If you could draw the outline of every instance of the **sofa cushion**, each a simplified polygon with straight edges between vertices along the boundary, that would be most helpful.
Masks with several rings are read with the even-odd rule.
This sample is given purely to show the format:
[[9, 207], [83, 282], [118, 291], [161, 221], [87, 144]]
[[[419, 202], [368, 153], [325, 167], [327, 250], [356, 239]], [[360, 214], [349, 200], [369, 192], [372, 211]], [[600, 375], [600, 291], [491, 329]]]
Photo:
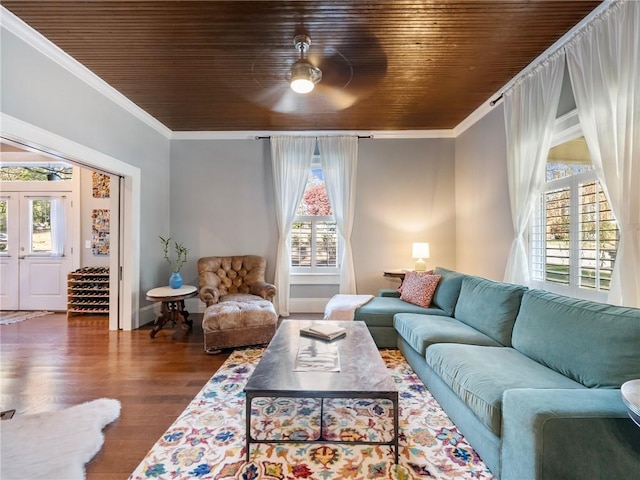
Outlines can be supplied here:
[[457, 272], [440, 267], [436, 267], [434, 274], [442, 277], [434, 294], [432, 301], [432, 305], [444, 311], [449, 316], [453, 316], [454, 309], [459, 296], [462, 282], [465, 275]]
[[426, 308], [430, 306], [434, 293], [442, 276], [418, 272], [408, 272], [402, 285], [401, 300]]
[[278, 316], [272, 303], [266, 300], [259, 300], [250, 302], [234, 301], [223, 302], [209, 306], [205, 310], [202, 323], [203, 331], [207, 333], [224, 330], [253, 328], [268, 325], [276, 325]]
[[399, 298], [400, 296], [400, 292], [396, 289], [379, 289], [377, 295], [379, 297], [392, 297]]
[[582, 389], [584, 386], [536, 362], [512, 348], [453, 344], [437, 344], [429, 347], [426, 351], [426, 362], [435, 372], [486, 426], [497, 435], [501, 434], [503, 392], [507, 390], [518, 388], [559, 389]]
[[616, 306], [563, 296], [540, 290], [529, 290], [524, 294], [520, 310], [515, 323], [512, 340], [514, 348], [531, 358], [591, 388], [619, 388], [626, 381], [640, 377], [640, 309]]
[[364, 321], [369, 326], [379, 326], [393, 328], [393, 318], [396, 313], [412, 313], [438, 315], [447, 315], [444, 311], [436, 307], [425, 308], [403, 301], [399, 298], [389, 297], [375, 297], [364, 305], [355, 310], [354, 320]]
[[462, 282], [461, 290], [455, 309], [455, 318], [471, 326], [505, 346], [511, 346], [511, 339], [514, 323], [520, 307], [522, 295], [526, 291], [526, 287], [493, 281], [475, 276], [465, 276]]
[[220, 296], [219, 302], [251, 302], [258, 301], [256, 302], [266, 300], [259, 296], [247, 293], [234, 293]]
[[394, 316], [394, 326], [399, 335], [415, 350], [424, 356], [426, 350], [430, 345], [438, 343], [455, 343], [492, 346], [503, 346], [488, 336], [469, 326], [451, 317], [443, 316], [402, 313]]

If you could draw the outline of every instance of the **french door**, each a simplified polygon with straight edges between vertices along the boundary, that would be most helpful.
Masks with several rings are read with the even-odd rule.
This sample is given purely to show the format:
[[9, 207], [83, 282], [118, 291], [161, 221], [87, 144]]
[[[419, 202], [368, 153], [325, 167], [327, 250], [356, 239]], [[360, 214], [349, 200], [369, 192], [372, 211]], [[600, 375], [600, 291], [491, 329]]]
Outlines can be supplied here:
[[66, 310], [66, 274], [73, 268], [73, 253], [68, 240], [72, 237], [69, 225], [71, 203], [66, 192], [8, 192], [0, 194], [0, 225], [4, 225], [4, 234], [0, 239], [0, 310]]

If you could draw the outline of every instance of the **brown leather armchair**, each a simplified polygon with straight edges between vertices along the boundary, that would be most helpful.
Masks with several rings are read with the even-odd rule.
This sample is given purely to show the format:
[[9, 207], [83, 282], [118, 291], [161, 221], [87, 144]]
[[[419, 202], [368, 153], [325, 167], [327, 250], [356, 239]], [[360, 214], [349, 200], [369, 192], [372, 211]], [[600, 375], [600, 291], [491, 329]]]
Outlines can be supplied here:
[[215, 256], [199, 258], [198, 263], [198, 269], [200, 288], [199, 294], [202, 301], [208, 306], [224, 300], [226, 296], [234, 294], [250, 294], [272, 302], [276, 292], [276, 287], [265, 281], [266, 260], [262, 256], [252, 255], [220, 257]]
[[277, 315], [272, 303], [277, 287], [265, 281], [266, 260], [262, 256], [252, 255], [217, 257], [203, 257], [198, 260], [199, 290], [200, 299], [206, 304], [202, 325], [205, 336], [204, 340], [206, 353], [213, 353], [225, 348], [268, 343], [274, 335], [277, 324]]

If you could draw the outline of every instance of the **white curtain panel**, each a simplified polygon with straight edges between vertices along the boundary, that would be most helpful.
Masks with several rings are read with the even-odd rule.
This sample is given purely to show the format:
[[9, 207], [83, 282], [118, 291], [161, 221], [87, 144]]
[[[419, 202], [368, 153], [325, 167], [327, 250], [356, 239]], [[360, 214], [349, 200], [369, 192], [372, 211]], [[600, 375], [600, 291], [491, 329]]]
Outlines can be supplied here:
[[504, 95], [504, 108], [507, 143], [507, 159], [508, 181], [512, 219], [515, 235], [511, 246], [504, 277], [505, 282], [527, 285], [530, 283], [530, 273], [525, 234], [533, 209], [535, 200], [545, 179], [546, 160], [550, 146], [562, 84], [565, 60], [564, 53], [560, 52], [555, 54], [515, 83]]
[[65, 240], [65, 231], [66, 225], [64, 199], [62, 198], [51, 198], [50, 203], [51, 247], [51, 253], [57, 256], [61, 256], [64, 254]]
[[276, 262], [274, 283], [277, 289], [275, 300], [275, 305], [279, 315], [289, 316], [290, 274], [289, 235], [295, 214], [304, 192], [311, 164], [316, 142], [316, 137], [288, 136], [272, 136], [270, 140], [272, 166], [276, 207], [276, 218], [279, 236]]
[[338, 230], [344, 244], [343, 256], [340, 260], [340, 281], [339, 294], [356, 294], [356, 282], [351, 240], [355, 208], [357, 161], [358, 153], [358, 138], [354, 136], [331, 136], [318, 138], [321, 161], [325, 184], [331, 206], [332, 206]]
[[583, 132], [599, 179], [608, 197], [620, 231], [620, 240], [612, 277], [608, 301], [613, 304], [640, 307], [640, 1], [626, 1], [615, 4], [566, 47], [567, 60], [578, 113]]

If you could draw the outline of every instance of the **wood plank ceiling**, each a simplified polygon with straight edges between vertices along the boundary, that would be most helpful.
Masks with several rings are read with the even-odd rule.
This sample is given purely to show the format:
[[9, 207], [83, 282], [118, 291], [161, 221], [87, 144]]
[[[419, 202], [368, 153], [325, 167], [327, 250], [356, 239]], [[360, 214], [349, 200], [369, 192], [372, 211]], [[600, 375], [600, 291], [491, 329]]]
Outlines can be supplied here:
[[[457, 0], [277, 1], [28, 1], [2, 0], [4, 6], [173, 131], [286, 130], [413, 130], [454, 128], [538, 56], [600, 4], [599, 0]], [[298, 56], [293, 44], [293, 36], [305, 32], [312, 40], [308, 58], [323, 71], [323, 79], [309, 95], [296, 95], [288, 88], [287, 73]]]

